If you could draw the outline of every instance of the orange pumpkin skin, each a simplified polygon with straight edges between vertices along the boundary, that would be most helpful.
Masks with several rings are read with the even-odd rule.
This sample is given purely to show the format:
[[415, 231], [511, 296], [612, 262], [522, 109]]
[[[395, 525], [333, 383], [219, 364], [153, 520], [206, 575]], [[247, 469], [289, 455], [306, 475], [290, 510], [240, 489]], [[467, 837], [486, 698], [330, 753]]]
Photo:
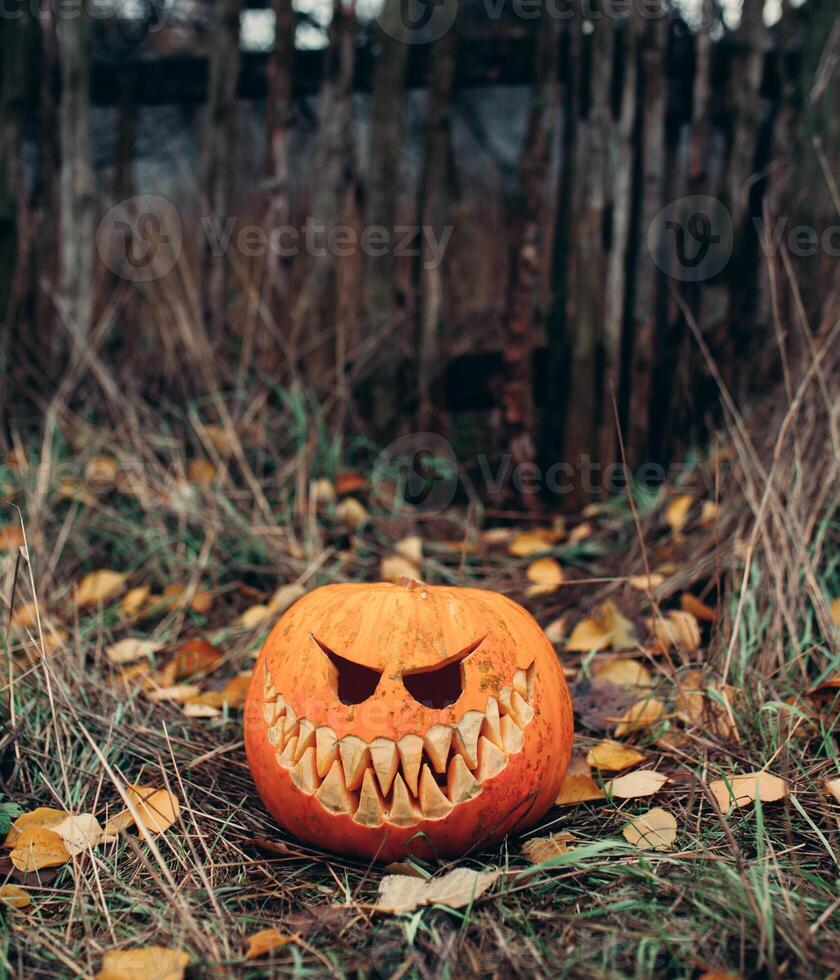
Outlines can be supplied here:
[[450, 857], [491, 843], [538, 820], [553, 804], [569, 762], [573, 733], [571, 700], [555, 651], [530, 613], [512, 601], [489, 591], [432, 586], [407, 581], [396, 584], [345, 584], [322, 587], [303, 598], [277, 622], [258, 657], [246, 704], [244, 736], [248, 760], [259, 794], [278, 823], [300, 839], [345, 854], [390, 861], [409, 855]]

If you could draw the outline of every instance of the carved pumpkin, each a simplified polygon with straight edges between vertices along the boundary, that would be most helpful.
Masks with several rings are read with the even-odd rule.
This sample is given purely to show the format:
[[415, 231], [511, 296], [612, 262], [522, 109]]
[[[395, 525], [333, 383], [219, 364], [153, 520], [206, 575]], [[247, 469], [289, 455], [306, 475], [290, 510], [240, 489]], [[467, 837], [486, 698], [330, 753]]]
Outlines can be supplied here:
[[509, 599], [488, 591], [431, 586], [403, 579], [399, 584], [345, 584], [322, 587], [303, 598], [280, 619], [260, 652], [249, 691], [245, 717], [245, 741], [249, 763], [259, 793], [277, 822], [302, 839], [339, 852], [390, 861], [408, 854], [452, 856], [492, 842], [539, 819], [553, 803], [568, 764], [572, 739], [572, 707], [555, 651], [531, 615]]

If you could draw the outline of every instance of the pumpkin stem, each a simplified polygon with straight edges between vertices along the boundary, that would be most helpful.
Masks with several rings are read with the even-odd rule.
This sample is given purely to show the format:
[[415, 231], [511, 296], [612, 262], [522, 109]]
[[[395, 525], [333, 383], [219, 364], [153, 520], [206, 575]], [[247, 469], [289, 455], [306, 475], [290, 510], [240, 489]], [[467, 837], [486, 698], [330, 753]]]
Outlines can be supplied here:
[[400, 576], [395, 583], [398, 586], [412, 590], [425, 587], [426, 583], [422, 581], [409, 576]]

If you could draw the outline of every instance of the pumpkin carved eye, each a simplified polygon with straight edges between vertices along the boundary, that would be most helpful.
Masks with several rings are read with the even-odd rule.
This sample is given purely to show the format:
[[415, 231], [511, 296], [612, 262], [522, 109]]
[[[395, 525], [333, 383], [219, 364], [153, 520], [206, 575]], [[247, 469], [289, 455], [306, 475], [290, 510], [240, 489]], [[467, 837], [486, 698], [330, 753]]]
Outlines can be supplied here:
[[331, 662], [336, 671], [337, 693], [339, 700], [346, 705], [356, 705], [372, 697], [382, 676], [381, 672], [361, 665], [342, 657], [329, 648], [319, 640], [313, 636], [314, 641]]
[[483, 641], [483, 637], [473, 643], [442, 665], [404, 673], [402, 679], [407, 692], [417, 701], [427, 707], [437, 709], [448, 707], [455, 703], [462, 694], [464, 681], [462, 666], [465, 659], [476, 650]]

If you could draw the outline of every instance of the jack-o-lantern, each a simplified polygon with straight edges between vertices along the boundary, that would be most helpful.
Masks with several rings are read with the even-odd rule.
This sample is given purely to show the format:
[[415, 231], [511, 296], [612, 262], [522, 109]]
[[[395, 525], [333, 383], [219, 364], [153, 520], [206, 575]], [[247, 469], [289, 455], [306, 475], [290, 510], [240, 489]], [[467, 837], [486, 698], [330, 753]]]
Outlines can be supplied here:
[[552, 646], [530, 614], [509, 599], [488, 591], [431, 586], [408, 579], [395, 584], [345, 584], [322, 587], [303, 598], [282, 617], [267, 639], [256, 664], [246, 706], [245, 741], [249, 763], [259, 793], [277, 822], [302, 839], [339, 852], [389, 861], [410, 854], [452, 856], [492, 842], [539, 819], [553, 803], [567, 767], [572, 744], [572, 708], [564, 677]]

